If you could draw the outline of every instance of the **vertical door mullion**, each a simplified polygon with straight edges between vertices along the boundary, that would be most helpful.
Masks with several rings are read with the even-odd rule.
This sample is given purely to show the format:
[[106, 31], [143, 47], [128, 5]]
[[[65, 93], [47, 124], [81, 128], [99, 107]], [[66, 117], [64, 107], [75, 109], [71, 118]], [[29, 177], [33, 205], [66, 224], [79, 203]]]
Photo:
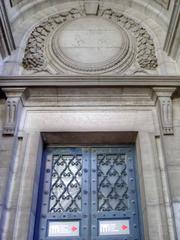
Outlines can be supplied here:
[[88, 148], [84, 148], [82, 149], [83, 159], [83, 167], [82, 186], [82, 211], [81, 228], [81, 232], [82, 240], [85, 240], [89, 238], [90, 231], [89, 233], [90, 219], [89, 215], [90, 199], [89, 197], [90, 193], [90, 152]]
[[139, 229], [140, 231], [139, 222], [139, 216], [138, 203], [138, 199], [139, 193], [137, 189], [138, 189], [137, 184], [136, 170], [135, 161], [135, 147], [133, 146], [130, 151], [128, 156], [129, 160], [129, 168], [130, 172], [129, 181], [129, 187], [131, 206], [132, 210], [131, 215], [132, 226], [131, 228], [133, 237], [136, 238], [138, 238], [140, 234]]
[[44, 239], [46, 237], [47, 229], [47, 222], [50, 217], [51, 214], [49, 214], [49, 202], [50, 184], [51, 180], [52, 162], [52, 154], [51, 150], [46, 150], [44, 154], [45, 155], [43, 159], [44, 163], [43, 164], [44, 167], [42, 169], [43, 173], [43, 177], [42, 181], [43, 181], [41, 185], [42, 189], [41, 188], [42, 199], [40, 203], [41, 212], [39, 222], [40, 220], [40, 230], [39, 228], [40, 239]]
[[96, 148], [92, 148], [91, 151], [91, 217], [91, 239], [95, 240], [98, 232], [97, 213], [97, 167], [96, 152]]

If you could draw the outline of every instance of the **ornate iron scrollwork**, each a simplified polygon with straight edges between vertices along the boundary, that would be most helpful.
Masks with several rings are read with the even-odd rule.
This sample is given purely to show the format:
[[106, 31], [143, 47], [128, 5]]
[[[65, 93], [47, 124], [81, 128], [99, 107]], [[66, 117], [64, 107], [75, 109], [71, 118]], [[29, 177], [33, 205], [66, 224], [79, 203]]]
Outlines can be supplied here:
[[97, 157], [98, 179], [98, 211], [124, 211], [128, 209], [128, 183], [126, 160], [126, 155], [124, 154], [98, 154]]
[[45, 165], [43, 165], [39, 199], [41, 202], [41, 206], [38, 206], [37, 221], [35, 232], [34, 239], [43, 239], [51, 238], [64, 239], [72, 237], [79, 240], [92, 239], [102, 239], [102, 235], [108, 239], [139, 239], [138, 202], [136, 188], [134, 153], [134, 146], [129, 146], [95, 147], [59, 147], [46, 149], [46, 155]]
[[54, 155], [53, 158], [52, 173], [50, 193], [50, 198], [49, 211], [54, 213], [59, 212], [76, 212], [81, 211], [81, 193], [82, 171], [82, 155]]

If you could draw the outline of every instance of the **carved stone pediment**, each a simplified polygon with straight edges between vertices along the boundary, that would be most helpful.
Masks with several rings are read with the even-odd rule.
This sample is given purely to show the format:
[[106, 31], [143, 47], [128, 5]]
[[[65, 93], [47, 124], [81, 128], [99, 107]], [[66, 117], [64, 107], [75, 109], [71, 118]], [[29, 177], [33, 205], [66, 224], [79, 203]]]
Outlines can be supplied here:
[[97, 6], [97, 13], [87, 15], [78, 9], [72, 9], [68, 12], [57, 14], [49, 18], [36, 27], [32, 32], [28, 40], [23, 61], [24, 70], [38, 72], [48, 72], [51, 74], [66, 73], [79, 74], [100, 74], [116, 72], [121, 73], [126, 73], [132, 68], [136, 72], [156, 71], [157, 65], [157, 60], [155, 52], [155, 46], [151, 37], [147, 30], [134, 20], [122, 14], [111, 9], [100, 10]]

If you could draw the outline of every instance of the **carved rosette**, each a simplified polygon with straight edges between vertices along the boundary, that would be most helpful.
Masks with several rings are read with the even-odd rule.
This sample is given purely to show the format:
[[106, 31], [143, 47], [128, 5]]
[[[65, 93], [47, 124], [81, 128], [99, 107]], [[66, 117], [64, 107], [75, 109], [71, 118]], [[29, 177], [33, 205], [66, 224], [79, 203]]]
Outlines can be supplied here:
[[[48, 18], [48, 19], [35, 28], [32, 32], [28, 40], [23, 60], [23, 66], [25, 70], [37, 72], [47, 71], [52, 74], [57, 74], [61, 72], [66, 73], [77, 73], [84, 74], [88, 73], [101, 74], [115, 71], [116, 69], [119, 73], [123, 73], [134, 64], [138, 70], [143, 72], [156, 70], [158, 65], [155, 50], [155, 46], [151, 37], [147, 30], [134, 20], [118, 12], [118, 13], [111, 9], [99, 10], [99, 7], [97, 11], [97, 16], [92, 16], [98, 21], [102, 20], [107, 21], [112, 24], [112, 28], [116, 27], [121, 35], [118, 46], [110, 46], [107, 44], [114, 42], [106, 39], [106, 48], [102, 54], [107, 53], [107, 49], [111, 47], [117, 48], [117, 53], [115, 53], [107, 59], [97, 62], [93, 62], [91, 58], [87, 63], [85, 58], [81, 61], [78, 60], [79, 52], [73, 54], [78, 56], [72, 59], [67, 53], [67, 55], [62, 51], [59, 37], [66, 27], [78, 20], [90, 18], [90, 16], [86, 15], [78, 9], [72, 9], [68, 12], [57, 14]], [[87, 52], [85, 56], [90, 59], [90, 54]], [[102, 48], [96, 43], [96, 49]], [[82, 48], [86, 45], [82, 43]], [[94, 59], [97, 59], [95, 54]], [[99, 41], [101, 44], [101, 38]], [[74, 43], [71, 43], [73, 47]]]

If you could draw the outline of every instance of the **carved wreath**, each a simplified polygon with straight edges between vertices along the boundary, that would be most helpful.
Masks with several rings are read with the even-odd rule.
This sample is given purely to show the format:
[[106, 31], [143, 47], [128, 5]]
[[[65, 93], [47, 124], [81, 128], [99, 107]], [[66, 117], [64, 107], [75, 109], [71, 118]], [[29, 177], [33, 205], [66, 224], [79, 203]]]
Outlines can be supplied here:
[[[69, 11], [64, 13], [60, 13], [50, 17], [45, 21], [39, 25], [35, 27], [30, 36], [28, 40], [22, 64], [26, 70], [32, 70], [38, 72], [45, 71], [47, 67], [47, 63], [46, 58], [44, 53], [45, 45], [45, 41], [52, 31], [59, 27], [60, 25], [69, 20], [71, 20], [82, 17], [84, 14], [77, 9], [72, 9]], [[132, 19], [124, 15], [125, 14], [118, 13], [111, 9], [106, 9], [98, 13], [99, 16], [109, 19], [128, 31], [135, 36], [136, 40], [136, 60], [140, 67], [141, 68], [147, 70], [155, 70], [158, 65], [156, 56], [155, 51], [155, 46], [153, 41], [150, 35], [146, 29]]]

